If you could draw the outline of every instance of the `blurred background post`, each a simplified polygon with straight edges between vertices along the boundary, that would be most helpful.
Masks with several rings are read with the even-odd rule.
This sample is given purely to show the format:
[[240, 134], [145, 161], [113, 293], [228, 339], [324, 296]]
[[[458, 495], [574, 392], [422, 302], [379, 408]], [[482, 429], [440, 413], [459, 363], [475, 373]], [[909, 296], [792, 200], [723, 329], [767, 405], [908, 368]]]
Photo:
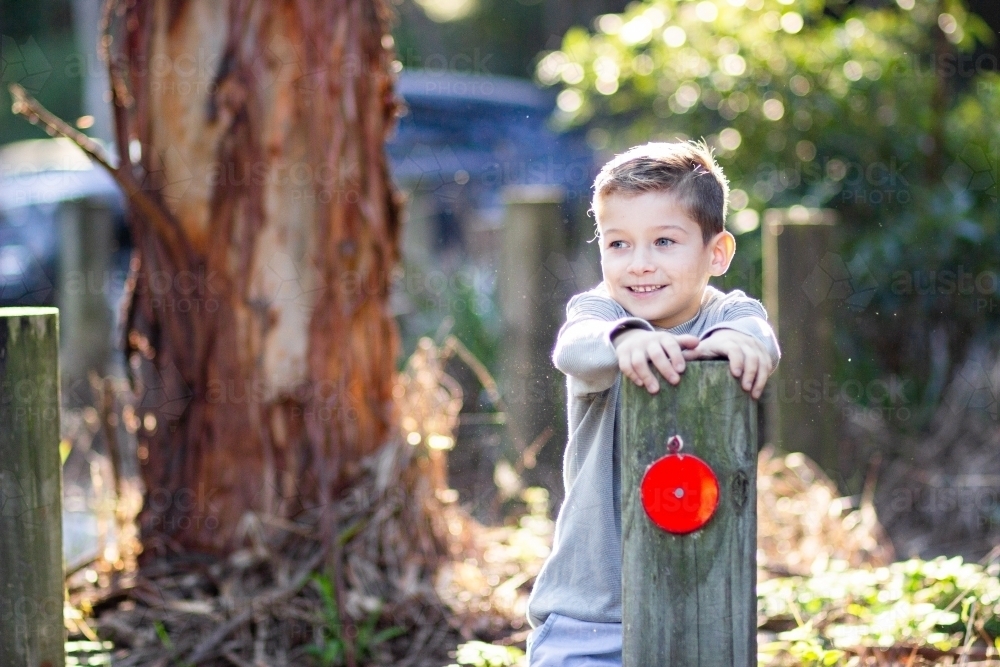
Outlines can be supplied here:
[[833, 258], [836, 212], [828, 209], [820, 210], [798, 206], [788, 209], [769, 209], [764, 212], [762, 233], [763, 287], [763, 302], [781, 346], [782, 357], [777, 369], [769, 380], [765, 400], [766, 441], [782, 452], [803, 452], [836, 479], [841, 463], [837, 448], [839, 420], [833, 397], [826, 399], [823, 390], [834, 384], [834, 327], [831, 294], [832, 280], [827, 273], [816, 269]]

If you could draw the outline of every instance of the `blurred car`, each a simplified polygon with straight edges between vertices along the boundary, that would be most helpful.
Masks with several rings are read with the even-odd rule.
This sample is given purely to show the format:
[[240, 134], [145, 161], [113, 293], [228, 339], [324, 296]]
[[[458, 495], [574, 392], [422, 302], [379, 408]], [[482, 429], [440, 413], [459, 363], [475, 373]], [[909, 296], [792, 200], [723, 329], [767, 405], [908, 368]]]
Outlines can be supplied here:
[[[86, 202], [106, 206], [112, 216], [112, 265], [127, 264], [131, 243], [124, 217], [124, 198], [113, 179], [67, 138], [19, 141], [0, 147], [0, 306], [31, 305], [55, 305], [60, 265], [60, 227], [71, 206]], [[108, 285], [109, 297], [121, 287]], [[108, 274], [118, 276], [121, 272], [115, 271]]]

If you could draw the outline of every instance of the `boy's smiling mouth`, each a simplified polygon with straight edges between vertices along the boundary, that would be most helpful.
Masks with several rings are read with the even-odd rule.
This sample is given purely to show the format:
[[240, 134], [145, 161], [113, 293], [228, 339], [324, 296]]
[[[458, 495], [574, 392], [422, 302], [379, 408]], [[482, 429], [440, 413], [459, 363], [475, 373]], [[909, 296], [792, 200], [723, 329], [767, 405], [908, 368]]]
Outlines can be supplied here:
[[628, 290], [634, 293], [647, 293], [657, 291], [666, 286], [664, 285], [641, 285], [637, 286], [627, 286]]

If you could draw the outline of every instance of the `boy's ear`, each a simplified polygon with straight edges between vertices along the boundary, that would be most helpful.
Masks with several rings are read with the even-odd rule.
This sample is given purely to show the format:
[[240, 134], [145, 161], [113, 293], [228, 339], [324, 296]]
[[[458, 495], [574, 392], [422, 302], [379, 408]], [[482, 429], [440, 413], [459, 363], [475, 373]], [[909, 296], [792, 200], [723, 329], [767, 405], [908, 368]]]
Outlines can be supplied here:
[[709, 242], [711, 254], [710, 275], [715, 276], [719, 276], [723, 275], [727, 272], [733, 258], [736, 248], [735, 237], [728, 231], [724, 230], [718, 234]]

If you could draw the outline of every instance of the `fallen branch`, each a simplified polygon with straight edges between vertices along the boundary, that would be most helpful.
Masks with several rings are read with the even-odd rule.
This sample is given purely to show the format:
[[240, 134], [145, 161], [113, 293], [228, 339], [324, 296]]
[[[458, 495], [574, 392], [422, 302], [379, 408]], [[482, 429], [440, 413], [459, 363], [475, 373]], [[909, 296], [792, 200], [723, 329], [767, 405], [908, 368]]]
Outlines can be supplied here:
[[88, 156], [106, 170], [145, 219], [149, 221], [166, 246], [168, 251], [178, 267], [188, 267], [189, 252], [185, 240], [172, 216], [143, 190], [132, 172], [133, 164], [129, 162], [115, 166], [101, 145], [49, 111], [19, 84], [11, 83], [8, 87], [13, 99], [12, 113], [23, 116], [33, 124], [41, 123], [50, 135], [57, 135], [70, 140]]
[[307, 583], [311, 574], [323, 561], [326, 555], [326, 549], [320, 549], [302, 568], [290, 584], [282, 588], [254, 598], [244, 610], [220, 626], [196, 646], [186, 658], [185, 662], [195, 664], [207, 656], [232, 632], [251, 620], [255, 609], [267, 608], [284, 601], [293, 596]]

